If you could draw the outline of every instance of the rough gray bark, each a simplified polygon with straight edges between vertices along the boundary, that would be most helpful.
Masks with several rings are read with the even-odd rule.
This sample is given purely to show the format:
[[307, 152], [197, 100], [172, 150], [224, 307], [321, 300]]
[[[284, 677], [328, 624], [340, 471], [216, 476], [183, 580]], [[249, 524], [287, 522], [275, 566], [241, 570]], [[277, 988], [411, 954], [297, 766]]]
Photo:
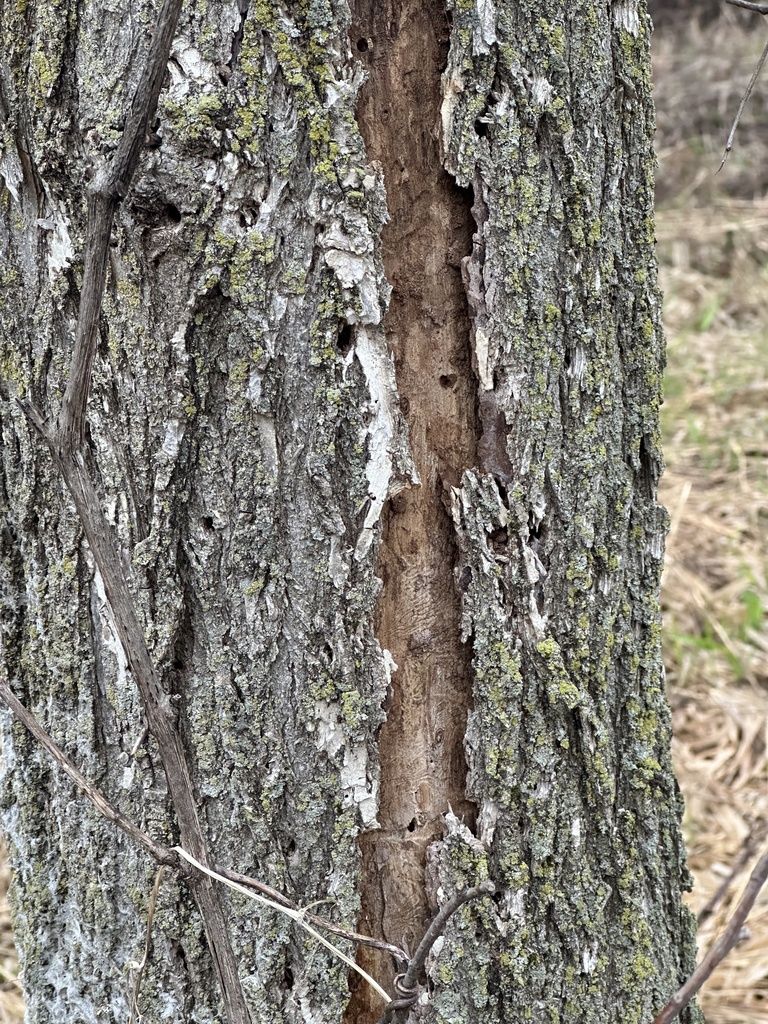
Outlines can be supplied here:
[[[686, 879], [659, 648], [657, 594], [666, 516], [656, 503], [661, 336], [653, 247], [649, 19], [634, 3], [554, 3], [356, 4], [191, 3], [183, 10], [153, 138], [116, 218], [89, 417], [92, 464], [161, 680], [178, 708], [202, 820], [215, 861], [264, 880], [302, 905], [332, 897], [328, 915], [412, 943], [435, 904], [490, 874], [501, 895], [460, 910], [430, 968], [429, 999], [411, 1016], [450, 1021], [649, 1021], [693, 966], [692, 930], [679, 896]], [[81, 285], [86, 182], [113, 150], [151, 32], [153, 8], [0, 2], [0, 176], [0, 349], [2, 662], [15, 691], [95, 785], [159, 843], [178, 841], [156, 746], [144, 736], [137, 694], [80, 525], [54, 466], [15, 402], [29, 396], [50, 412], [62, 402]], [[125, 965], [141, 958], [154, 865], [86, 803], [22, 728], [5, 717], [3, 823], [15, 871], [14, 908], [31, 1023], [127, 1020], [130, 988]], [[339, 1022], [350, 999], [347, 972], [281, 918], [227, 893], [230, 932], [254, 1022]], [[214, 973], [186, 883], [172, 875], [163, 885], [139, 1002], [143, 1021], [222, 1019]], [[383, 1007], [355, 985], [347, 1021], [375, 1020]], [[383, 111], [375, 86], [393, 66], [410, 82]]]

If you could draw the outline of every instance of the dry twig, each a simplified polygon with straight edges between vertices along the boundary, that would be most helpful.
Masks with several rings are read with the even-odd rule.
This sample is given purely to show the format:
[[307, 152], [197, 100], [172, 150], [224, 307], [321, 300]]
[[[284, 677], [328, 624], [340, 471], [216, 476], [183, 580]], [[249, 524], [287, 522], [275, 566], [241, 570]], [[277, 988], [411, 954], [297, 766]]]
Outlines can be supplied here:
[[768, 14], [768, 5], [755, 3], [748, 0], [726, 0], [726, 3], [763, 15]]
[[0, 675], [0, 697], [17, 718], [49, 753], [106, 819], [115, 824], [149, 853], [158, 864], [178, 866], [178, 857], [171, 849], [156, 842], [113, 806], [99, 789], [87, 780], [31, 714], [14, 695], [6, 679]]
[[[396, 1003], [410, 1006], [414, 1000], [407, 993], [415, 984], [426, 958], [436, 939], [442, 932], [448, 919], [463, 902], [494, 891], [493, 884], [487, 881], [474, 889], [463, 890], [444, 905], [428, 928], [412, 959], [400, 947], [342, 927], [301, 908], [277, 890], [251, 877], [223, 867], [206, 868], [183, 850], [178, 850], [184, 859], [202, 872], [223, 882], [248, 894], [275, 908], [291, 916], [308, 929], [322, 944], [329, 945], [314, 929], [320, 928], [354, 943], [364, 944], [390, 954], [405, 970], [396, 979], [399, 998]], [[148, 911], [146, 948], [142, 963], [133, 966], [140, 972], [133, 985], [132, 1011], [134, 1015], [141, 976], [147, 960], [153, 914], [163, 870], [168, 866], [180, 867], [177, 851], [156, 842], [109, 802], [100, 790], [85, 777], [13, 693], [5, 678], [0, 675], [0, 698], [48, 752], [105, 818], [115, 824], [146, 850], [160, 866]], [[353, 964], [353, 969], [357, 971], [381, 994], [389, 998], [373, 979]]]
[[131, 995], [129, 1024], [133, 1024], [138, 1019], [140, 1020], [138, 1009], [138, 1001], [143, 973], [147, 963], [152, 943], [152, 926], [161, 884], [166, 870], [165, 866], [161, 865], [156, 873], [154, 884], [149, 903], [147, 914], [146, 933], [144, 951], [141, 962], [129, 965], [134, 972], [133, 982]]
[[[757, 79], [768, 55], [768, 43], [766, 43], [746, 90], [742, 97], [739, 107], [728, 137], [723, 157], [717, 173], [723, 168], [732, 149], [735, 136], [745, 107], [751, 95]], [[763, 15], [768, 14], [768, 5], [752, 3], [748, 0], [725, 0], [729, 4], [747, 9]]]
[[768, 876], [768, 850], [762, 856], [753, 870], [743, 896], [728, 924], [692, 975], [672, 998], [653, 1022], [653, 1024], [670, 1024], [695, 995], [717, 966], [738, 942], [741, 935], [742, 928]]
[[487, 879], [477, 886], [461, 890], [448, 900], [440, 909], [428, 927], [419, 945], [404, 974], [397, 975], [394, 982], [398, 998], [390, 1002], [380, 1019], [379, 1024], [391, 1024], [395, 1021], [402, 1020], [405, 1013], [412, 1008], [418, 997], [418, 981], [430, 952], [437, 938], [443, 934], [448, 921], [462, 905], [472, 900], [482, 898], [495, 892], [495, 884]]

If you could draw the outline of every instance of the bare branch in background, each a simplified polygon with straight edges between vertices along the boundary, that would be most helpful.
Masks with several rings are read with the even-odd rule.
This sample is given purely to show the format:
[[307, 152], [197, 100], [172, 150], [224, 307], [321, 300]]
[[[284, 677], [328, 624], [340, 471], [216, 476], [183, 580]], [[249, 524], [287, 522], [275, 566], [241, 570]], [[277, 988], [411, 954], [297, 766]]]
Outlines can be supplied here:
[[691, 977], [678, 991], [654, 1020], [652, 1024], [670, 1024], [692, 999], [715, 969], [741, 938], [742, 928], [768, 876], [768, 850], [762, 856], [753, 870], [743, 896], [729, 922]]
[[[722, 161], [716, 173], [720, 173], [732, 149], [735, 137], [743, 112], [752, 92], [757, 79], [768, 55], [768, 43], [766, 43], [740, 104], [728, 137]], [[726, 0], [726, 3], [753, 11], [762, 15], [768, 14], [768, 5], [752, 3], [748, 0]]]
[[726, 0], [726, 3], [763, 15], [768, 14], [768, 5], [750, 2], [750, 0]]

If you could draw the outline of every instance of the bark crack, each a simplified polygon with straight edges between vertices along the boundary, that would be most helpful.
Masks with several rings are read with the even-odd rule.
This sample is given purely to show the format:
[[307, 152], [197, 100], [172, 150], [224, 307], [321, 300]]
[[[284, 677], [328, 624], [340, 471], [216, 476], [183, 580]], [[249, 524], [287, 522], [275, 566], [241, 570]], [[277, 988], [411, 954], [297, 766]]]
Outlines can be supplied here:
[[[384, 584], [377, 608], [377, 636], [399, 666], [392, 679], [392, 698], [380, 736], [381, 789], [379, 819], [382, 829], [362, 836], [363, 867], [361, 929], [413, 949], [436, 909], [425, 882], [427, 850], [444, 835], [444, 814], [450, 809], [473, 828], [476, 809], [466, 796], [465, 730], [472, 697], [471, 650], [461, 642], [461, 606], [454, 575], [458, 552], [450, 513], [449, 487], [458, 485], [464, 470], [477, 464], [476, 384], [471, 363], [469, 306], [462, 276], [462, 262], [472, 251], [474, 227], [469, 190], [461, 190], [443, 167], [440, 132], [441, 78], [447, 59], [449, 28], [444, 5], [439, 2], [357, 0], [352, 6], [351, 45], [370, 75], [358, 102], [358, 119], [369, 157], [383, 167], [390, 220], [382, 232], [384, 270], [393, 290], [384, 328], [394, 360], [401, 408], [409, 427], [411, 450], [421, 485], [396, 494], [385, 510], [378, 570]], [[355, 989], [345, 1020], [363, 1024], [377, 1020], [380, 1011], [363, 988]], [[392, 969], [385, 956], [366, 950], [363, 964], [376, 977], [391, 982]]]

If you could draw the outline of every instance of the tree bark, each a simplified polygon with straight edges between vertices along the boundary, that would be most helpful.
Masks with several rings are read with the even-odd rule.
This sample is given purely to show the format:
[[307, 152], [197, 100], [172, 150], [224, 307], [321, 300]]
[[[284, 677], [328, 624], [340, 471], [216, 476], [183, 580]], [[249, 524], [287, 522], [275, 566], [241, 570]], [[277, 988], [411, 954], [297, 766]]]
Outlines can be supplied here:
[[[680, 898], [686, 874], [660, 653], [658, 595], [666, 517], [655, 498], [661, 463], [658, 424], [663, 347], [654, 253], [649, 24], [644, 5], [385, 0], [214, 3], [183, 8], [158, 111], [135, 181], [115, 214], [86, 439], [89, 472], [112, 530], [159, 681], [175, 710], [209, 853], [216, 863], [262, 880], [302, 906], [329, 899], [321, 913], [414, 951], [432, 914], [458, 890], [492, 878], [497, 895], [464, 905], [446, 927], [409, 1020], [649, 1022], [694, 966], [693, 927]], [[87, 182], [111, 159], [151, 36], [155, 9], [142, 2], [129, 9], [0, 2], [0, 208], [1, 664], [15, 692], [90, 781], [157, 843], [174, 846], [180, 839], [155, 739], [146, 735], [139, 696], [101, 577], [62, 479], [17, 402], [28, 398], [54, 417], [64, 397], [83, 280]], [[132, 993], [125, 966], [142, 958], [154, 862], [94, 809], [19, 724], [4, 716], [2, 822], [11, 850], [15, 923], [31, 1023], [127, 1021]], [[222, 889], [232, 947], [253, 1022], [375, 1022], [383, 1001], [285, 918]], [[223, 1020], [215, 969], [185, 878], [171, 871], [161, 887], [137, 1006], [143, 1022]], [[360, 952], [360, 961], [391, 992], [394, 968], [384, 955]]]

